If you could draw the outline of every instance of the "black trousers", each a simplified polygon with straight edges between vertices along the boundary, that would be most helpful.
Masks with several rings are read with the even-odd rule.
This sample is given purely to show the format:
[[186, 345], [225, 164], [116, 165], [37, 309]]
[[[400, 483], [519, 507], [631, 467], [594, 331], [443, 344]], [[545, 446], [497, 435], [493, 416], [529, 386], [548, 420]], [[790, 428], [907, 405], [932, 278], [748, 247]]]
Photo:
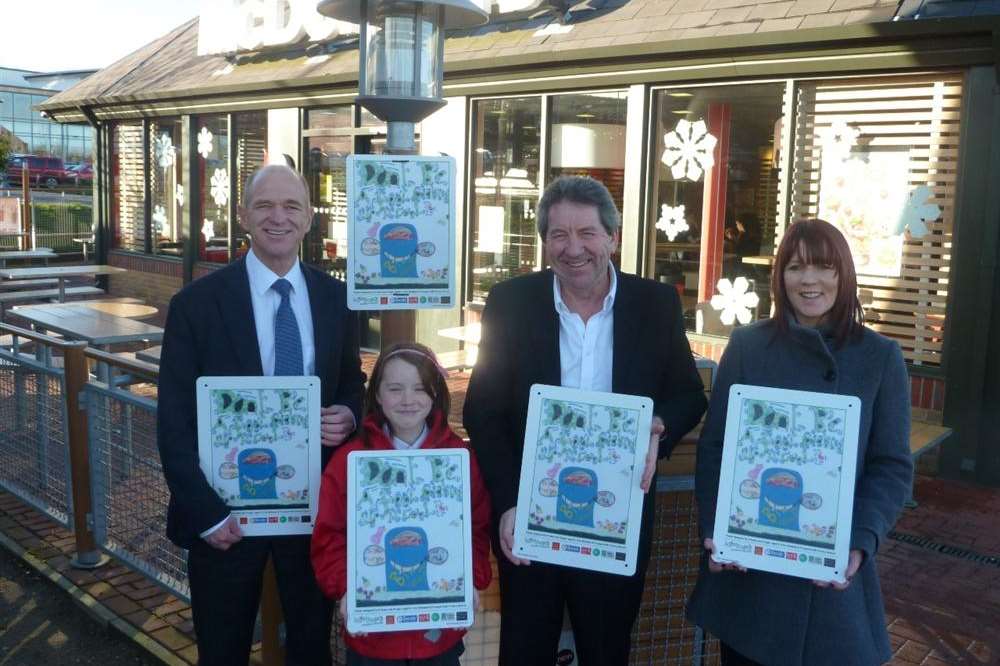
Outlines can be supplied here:
[[498, 558], [501, 593], [501, 623], [499, 665], [504, 666], [551, 666], [555, 663], [558, 643], [562, 627], [564, 606], [569, 609], [579, 666], [624, 666], [628, 663], [632, 628], [641, 602], [645, 573], [644, 569], [629, 577], [534, 562], [527, 566], [514, 566], [502, 554]]
[[286, 630], [286, 662], [288, 666], [327, 666], [331, 663], [330, 644], [332, 605], [321, 593], [315, 580], [309, 556], [310, 536], [284, 536], [280, 537], [245, 537], [226, 551], [219, 551], [202, 542], [197, 543], [188, 553], [188, 576], [191, 590], [193, 618], [199, 653], [199, 664], [203, 666], [244, 666], [248, 663], [255, 621], [260, 599], [262, 578], [268, 555], [273, 557]]

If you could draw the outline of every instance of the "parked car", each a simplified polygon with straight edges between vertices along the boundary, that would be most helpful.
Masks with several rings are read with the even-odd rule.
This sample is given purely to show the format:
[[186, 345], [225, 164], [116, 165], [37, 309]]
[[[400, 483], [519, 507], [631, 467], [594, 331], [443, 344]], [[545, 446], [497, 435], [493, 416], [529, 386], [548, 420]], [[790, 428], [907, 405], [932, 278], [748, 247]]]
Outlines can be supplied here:
[[82, 163], [71, 166], [67, 170], [68, 177], [76, 186], [85, 185], [90, 185], [93, 181], [93, 169], [91, 163]]
[[22, 177], [22, 169], [26, 163], [29, 167], [31, 183], [37, 186], [43, 186], [49, 188], [53, 188], [64, 182], [68, 182], [73, 180], [72, 174], [67, 171], [62, 158], [30, 155], [14, 154], [8, 160], [6, 171], [8, 182], [15, 187], [20, 184]]

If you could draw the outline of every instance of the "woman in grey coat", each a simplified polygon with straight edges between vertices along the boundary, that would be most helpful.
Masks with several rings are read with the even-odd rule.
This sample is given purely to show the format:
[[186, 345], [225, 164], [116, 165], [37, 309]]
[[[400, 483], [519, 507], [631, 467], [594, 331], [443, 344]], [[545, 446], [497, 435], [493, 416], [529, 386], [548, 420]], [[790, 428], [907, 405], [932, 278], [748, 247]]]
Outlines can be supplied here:
[[[909, 452], [910, 393], [907, 372], [898, 344], [864, 327], [852, 257], [845, 239], [835, 227], [821, 220], [804, 220], [789, 226], [779, 247], [772, 275], [775, 316], [734, 331], [721, 360], [697, 454], [696, 485], [700, 532], [705, 544], [698, 581], [688, 605], [688, 618], [722, 641], [722, 664], [810, 665], [866, 665], [887, 662], [891, 656], [875, 559], [878, 547], [893, 525], [912, 485], [912, 464]], [[734, 383], [857, 396], [861, 401], [860, 433], [849, 560], [844, 584], [830, 584], [716, 563], [710, 558], [729, 391]]]

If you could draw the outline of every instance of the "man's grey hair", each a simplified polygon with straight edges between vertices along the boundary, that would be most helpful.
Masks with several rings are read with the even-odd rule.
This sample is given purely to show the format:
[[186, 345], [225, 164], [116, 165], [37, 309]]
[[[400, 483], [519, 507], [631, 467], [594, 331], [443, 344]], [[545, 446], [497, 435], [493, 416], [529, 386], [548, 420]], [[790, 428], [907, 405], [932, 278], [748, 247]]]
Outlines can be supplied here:
[[259, 180], [264, 174], [276, 170], [286, 170], [294, 174], [302, 186], [305, 196], [305, 206], [311, 206], [311, 200], [310, 189], [307, 180], [299, 171], [288, 165], [280, 163], [270, 163], [263, 166], [251, 173], [247, 179], [243, 191], [242, 206], [249, 209], [252, 198], [253, 191]]
[[583, 176], [561, 176], [548, 185], [540, 198], [536, 212], [538, 233], [543, 241], [546, 237], [549, 219], [549, 212], [552, 206], [563, 201], [586, 205], [592, 205], [597, 208], [602, 225], [609, 235], [614, 235], [620, 225], [620, 214], [606, 186], [598, 180]]

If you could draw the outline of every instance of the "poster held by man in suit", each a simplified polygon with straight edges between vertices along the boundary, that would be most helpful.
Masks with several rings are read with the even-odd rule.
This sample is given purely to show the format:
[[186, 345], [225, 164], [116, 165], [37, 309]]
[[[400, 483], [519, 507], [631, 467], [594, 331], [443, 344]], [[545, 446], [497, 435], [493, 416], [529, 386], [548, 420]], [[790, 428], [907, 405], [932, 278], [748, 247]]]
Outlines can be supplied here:
[[266, 377], [200, 377], [197, 381], [198, 441], [200, 467], [214, 489], [230, 509], [245, 536], [273, 536], [311, 533], [316, 518], [321, 474], [320, 417], [320, 379], [313, 376]]
[[644, 493], [640, 485], [650, 437], [653, 409], [651, 398], [538, 384], [531, 386], [514, 532], [515, 554], [525, 559], [631, 576], [636, 570]]

